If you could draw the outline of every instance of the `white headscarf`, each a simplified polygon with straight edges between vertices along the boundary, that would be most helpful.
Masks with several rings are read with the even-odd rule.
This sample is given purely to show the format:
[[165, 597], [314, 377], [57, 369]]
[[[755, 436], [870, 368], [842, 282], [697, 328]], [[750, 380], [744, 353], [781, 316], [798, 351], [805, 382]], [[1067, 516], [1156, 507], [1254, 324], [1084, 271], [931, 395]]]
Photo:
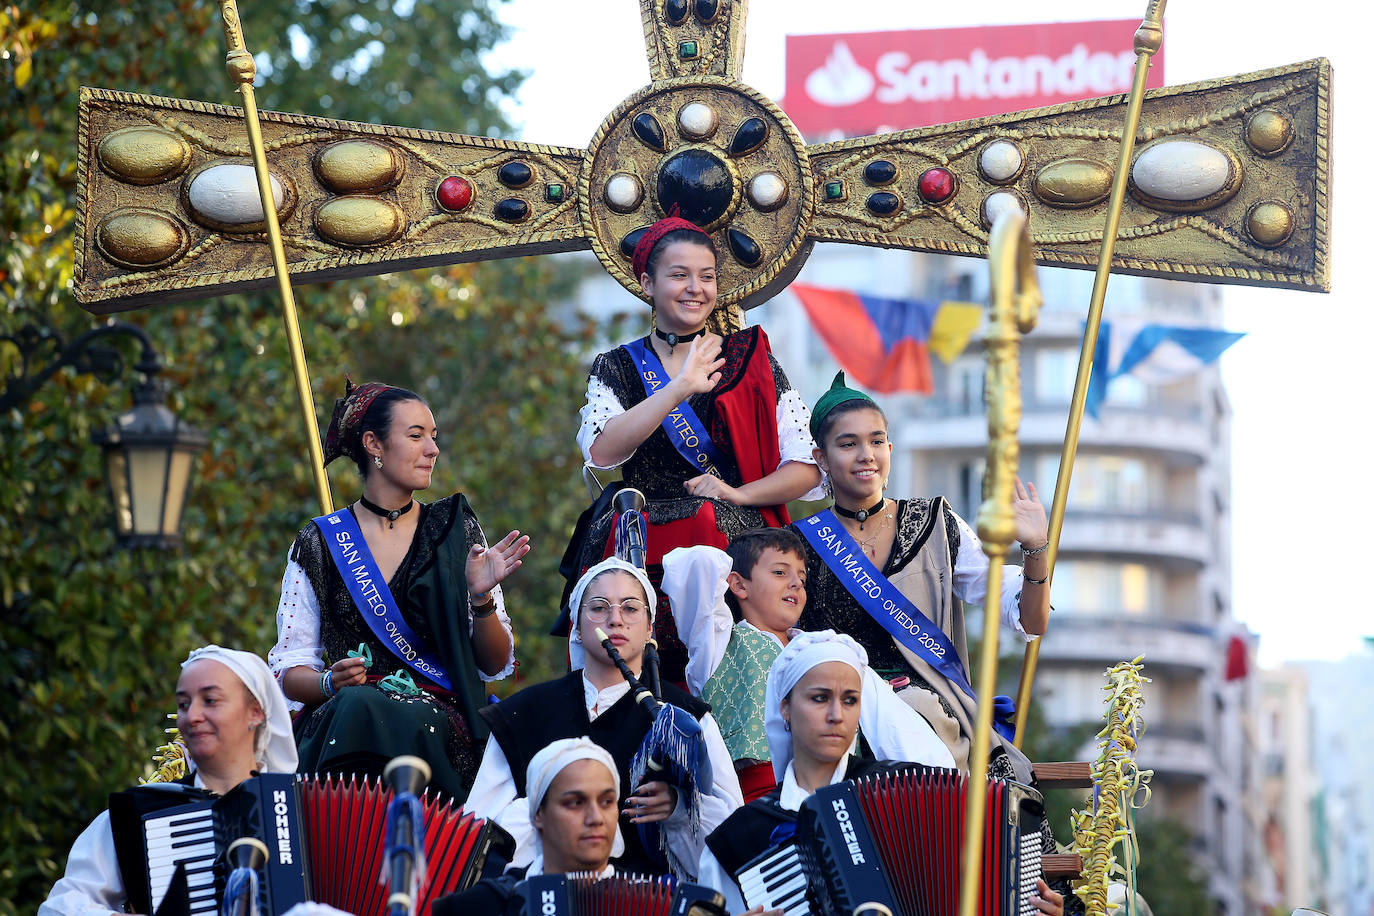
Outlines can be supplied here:
[[[617, 797], [617, 812], [613, 817], [615, 829], [611, 852], [612, 858], [622, 855], [626, 849], [620, 832], [618, 807], [621, 790], [619, 774], [614, 760], [610, 753], [586, 736], [553, 741], [534, 755], [527, 768], [526, 783], [529, 822], [532, 826], [537, 813], [552, 783], [564, 768], [578, 760], [594, 760], [603, 764], [611, 773]], [[534, 830], [534, 857], [527, 874], [534, 875], [543, 874], [543, 848], [540, 833]]]
[[842, 662], [854, 668], [862, 680], [868, 661], [867, 653], [862, 646], [849, 636], [830, 630], [798, 633], [774, 661], [769, 671], [765, 694], [765, 728], [776, 780], [781, 783], [787, 767], [793, 758], [792, 737], [781, 714], [781, 702], [810, 670], [823, 663], [835, 661]]
[[264, 711], [266, 721], [254, 734], [254, 755], [263, 772], [282, 773], [293, 773], [297, 770], [298, 756], [285, 696], [264, 660], [255, 654], [244, 651], [224, 648], [213, 644], [192, 651], [181, 667], [185, 668], [193, 662], [208, 659], [224, 664], [240, 679]]
[[610, 557], [590, 568], [580, 577], [571, 594], [569, 602], [571, 626], [569, 637], [569, 656], [571, 670], [579, 670], [585, 667], [585, 650], [579, 630], [579, 616], [583, 597], [591, 582], [601, 574], [611, 570], [620, 570], [632, 574], [644, 588], [648, 606], [649, 620], [651, 629], [653, 624], [657, 600], [656, 593], [645, 571], [630, 563], [615, 557]]

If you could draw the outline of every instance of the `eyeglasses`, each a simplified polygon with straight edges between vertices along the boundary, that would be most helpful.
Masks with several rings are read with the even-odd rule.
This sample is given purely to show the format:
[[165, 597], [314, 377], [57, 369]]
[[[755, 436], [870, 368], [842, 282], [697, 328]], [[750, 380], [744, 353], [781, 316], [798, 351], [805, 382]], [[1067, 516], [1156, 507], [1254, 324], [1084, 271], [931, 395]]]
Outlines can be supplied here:
[[583, 612], [587, 618], [595, 622], [603, 622], [609, 619], [611, 609], [618, 608], [622, 619], [627, 623], [634, 623], [641, 619], [647, 612], [647, 605], [639, 599], [630, 598], [618, 603], [613, 603], [603, 598], [594, 598], [589, 600]]

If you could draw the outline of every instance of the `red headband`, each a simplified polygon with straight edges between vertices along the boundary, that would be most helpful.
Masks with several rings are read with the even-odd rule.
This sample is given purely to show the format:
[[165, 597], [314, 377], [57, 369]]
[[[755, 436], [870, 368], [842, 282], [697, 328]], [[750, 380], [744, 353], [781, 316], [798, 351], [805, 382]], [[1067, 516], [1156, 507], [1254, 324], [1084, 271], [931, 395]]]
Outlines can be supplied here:
[[346, 378], [346, 390], [344, 398], [336, 400], [323, 449], [323, 460], [326, 465], [342, 454], [356, 458], [356, 452], [360, 444], [359, 429], [367, 411], [377, 397], [393, 387], [379, 382], [368, 382], [356, 387]]
[[700, 234], [714, 252], [714, 245], [708, 233], [693, 223], [677, 215], [677, 206], [675, 205], [668, 216], [649, 227], [637, 243], [633, 252], [632, 265], [636, 281], [646, 272], [649, 259], [654, 248], [665, 235], [676, 230], [685, 230]]

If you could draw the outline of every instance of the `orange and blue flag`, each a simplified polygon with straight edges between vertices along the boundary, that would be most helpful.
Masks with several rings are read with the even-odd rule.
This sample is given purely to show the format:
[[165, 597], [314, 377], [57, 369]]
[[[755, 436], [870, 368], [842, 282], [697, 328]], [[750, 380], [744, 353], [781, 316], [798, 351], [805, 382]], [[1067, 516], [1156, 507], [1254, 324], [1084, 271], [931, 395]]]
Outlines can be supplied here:
[[930, 354], [933, 350], [946, 363], [961, 353], [981, 319], [981, 308], [974, 304], [876, 297], [845, 290], [826, 289], [793, 283], [789, 288], [797, 295], [817, 333], [847, 376], [863, 387], [879, 393], [911, 392], [929, 394], [934, 390]]

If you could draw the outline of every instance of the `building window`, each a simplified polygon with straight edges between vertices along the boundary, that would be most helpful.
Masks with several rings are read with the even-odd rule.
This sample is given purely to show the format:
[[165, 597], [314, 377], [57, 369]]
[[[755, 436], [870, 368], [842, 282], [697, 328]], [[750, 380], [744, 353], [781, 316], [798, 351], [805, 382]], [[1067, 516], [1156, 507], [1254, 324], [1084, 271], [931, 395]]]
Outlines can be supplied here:
[[[1161, 472], [1141, 458], [1131, 456], [1080, 454], [1075, 463], [1068, 504], [1071, 509], [1094, 511], [1112, 511], [1126, 513], [1144, 513], [1164, 502], [1162, 498], [1152, 499], [1151, 493], [1163, 493], [1164, 486]], [[1038, 486], [1052, 487], [1059, 471], [1059, 455], [1047, 454], [1039, 457], [1036, 467]]]
[[1161, 603], [1162, 587], [1159, 573], [1144, 564], [1083, 560], [1067, 560], [1056, 563], [1052, 593], [1052, 599], [1057, 609], [1067, 613], [1096, 614], [1144, 614]]

